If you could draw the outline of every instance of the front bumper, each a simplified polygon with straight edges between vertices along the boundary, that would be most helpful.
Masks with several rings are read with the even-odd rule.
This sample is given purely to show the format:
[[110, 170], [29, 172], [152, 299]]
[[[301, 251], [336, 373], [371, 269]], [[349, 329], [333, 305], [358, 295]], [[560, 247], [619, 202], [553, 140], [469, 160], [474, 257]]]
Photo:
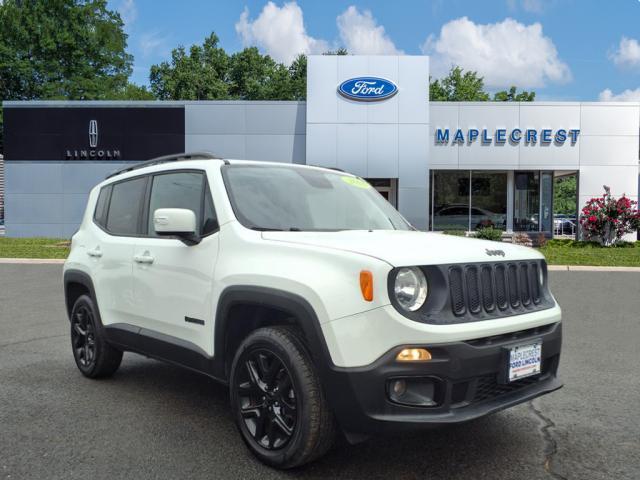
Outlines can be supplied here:
[[[561, 324], [558, 322], [521, 331], [473, 340], [433, 345], [402, 345], [389, 351], [371, 365], [365, 367], [347, 368], [333, 367], [330, 371], [326, 388], [329, 401], [343, 430], [349, 434], [371, 434], [381, 432], [403, 431], [463, 422], [507, 408], [561, 388], [562, 384], [557, 375], [561, 346]], [[438, 386], [438, 405], [433, 407], [419, 407], [402, 405], [391, 401], [388, 395], [388, 382], [390, 378], [410, 378], [427, 377], [435, 380]], [[536, 340], [542, 340], [542, 374], [505, 384], [499, 381], [506, 368], [505, 352], [507, 347], [530, 343]], [[425, 346], [433, 355], [432, 361], [418, 363], [401, 363], [394, 361], [398, 351], [407, 346]]]

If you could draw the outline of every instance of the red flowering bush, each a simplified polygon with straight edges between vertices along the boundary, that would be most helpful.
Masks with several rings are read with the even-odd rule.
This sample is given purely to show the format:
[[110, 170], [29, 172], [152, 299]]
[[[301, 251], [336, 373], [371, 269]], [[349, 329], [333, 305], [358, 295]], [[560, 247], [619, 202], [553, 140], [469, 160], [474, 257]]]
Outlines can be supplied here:
[[640, 228], [640, 213], [637, 208], [637, 202], [629, 199], [624, 194], [619, 200], [611, 195], [609, 187], [605, 187], [605, 194], [601, 197], [590, 199], [583, 208], [580, 221], [584, 234], [588, 239], [597, 240], [604, 246], [611, 246], [620, 240], [624, 234], [630, 233]]

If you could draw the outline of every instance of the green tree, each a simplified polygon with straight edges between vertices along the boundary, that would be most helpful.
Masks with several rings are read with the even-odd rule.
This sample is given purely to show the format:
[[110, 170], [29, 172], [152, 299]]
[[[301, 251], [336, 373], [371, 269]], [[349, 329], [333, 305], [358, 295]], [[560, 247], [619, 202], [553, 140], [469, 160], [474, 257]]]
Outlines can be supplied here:
[[263, 55], [254, 47], [246, 48], [230, 56], [219, 45], [218, 37], [213, 33], [204, 40], [204, 45], [194, 45], [187, 51], [181, 46], [172, 51], [171, 60], [152, 66], [150, 76], [151, 91], [158, 99], [169, 100], [218, 100], [231, 99], [254, 100], [304, 100], [306, 96], [306, 75], [307, 57], [301, 54], [289, 66], [276, 62], [268, 55]]
[[530, 102], [534, 101], [535, 97], [535, 92], [528, 92], [524, 90], [518, 93], [516, 86], [511, 86], [508, 91], [500, 91], [495, 93], [493, 99], [495, 101], [511, 101], [526, 102]]
[[555, 179], [554, 186], [554, 214], [561, 214], [576, 215], [576, 209], [577, 181], [576, 175], [568, 175], [570, 176], [559, 177]]
[[452, 68], [447, 76], [439, 80], [430, 81], [429, 90], [429, 98], [433, 101], [488, 101], [490, 97], [484, 90], [484, 82], [483, 77], [479, 77], [477, 72], [468, 71], [463, 73], [463, 69], [457, 66]]
[[192, 100], [225, 99], [230, 98], [228, 79], [228, 74], [230, 59], [224, 50], [218, 46], [219, 38], [213, 33], [205, 39], [202, 46], [193, 44], [188, 53], [184, 47], [180, 46], [172, 51], [170, 63], [166, 61], [151, 67], [150, 74], [151, 91], [159, 100]]
[[[44, 1], [4, 0], [0, 5], [0, 100], [65, 99], [73, 100], [123, 98], [128, 93], [141, 94], [139, 88], [129, 86], [128, 79], [132, 70], [132, 56], [126, 52], [127, 36], [123, 30], [123, 23], [118, 13], [107, 9], [107, 0], [50, 0]], [[2, 149], [2, 131], [0, 123], [0, 149]]]
[[301, 53], [292, 63], [289, 69], [289, 73], [291, 80], [291, 84], [292, 100], [306, 100], [307, 62], [307, 56]]
[[[487, 101], [491, 100], [490, 94], [484, 90], [484, 81], [483, 77], [478, 76], [477, 72], [471, 71], [464, 72], [463, 68], [455, 66], [451, 68], [447, 76], [441, 79], [430, 80], [429, 89], [429, 97], [431, 101]], [[518, 94], [516, 86], [512, 86], [508, 91], [500, 91], [495, 93], [493, 97], [493, 101], [534, 101], [535, 97], [535, 92], [520, 91]]]
[[337, 55], [341, 56], [348, 55], [348, 52], [346, 48], [342, 47], [341, 47], [334, 51], [330, 51], [332, 50], [323, 53], [323, 55]]

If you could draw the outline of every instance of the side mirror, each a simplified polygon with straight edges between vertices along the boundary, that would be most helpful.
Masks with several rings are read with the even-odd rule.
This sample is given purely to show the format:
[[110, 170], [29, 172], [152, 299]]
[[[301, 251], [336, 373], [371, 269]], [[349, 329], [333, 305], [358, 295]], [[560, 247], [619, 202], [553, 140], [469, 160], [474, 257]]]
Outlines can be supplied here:
[[162, 208], [154, 211], [153, 218], [154, 229], [157, 234], [161, 236], [176, 236], [187, 245], [191, 246], [200, 243], [200, 238], [197, 232], [196, 221], [196, 216], [193, 210], [177, 208]]

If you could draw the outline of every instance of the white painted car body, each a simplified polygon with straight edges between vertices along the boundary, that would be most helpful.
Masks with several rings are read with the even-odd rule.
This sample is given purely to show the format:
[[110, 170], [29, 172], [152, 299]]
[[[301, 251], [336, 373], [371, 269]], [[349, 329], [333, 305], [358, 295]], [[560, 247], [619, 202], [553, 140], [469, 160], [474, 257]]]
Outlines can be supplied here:
[[[224, 290], [235, 285], [265, 287], [291, 293], [305, 299], [315, 312], [334, 365], [340, 367], [360, 367], [370, 364], [397, 345], [423, 343], [436, 344], [480, 338], [560, 322], [561, 312], [558, 305], [544, 310], [485, 321], [440, 325], [416, 322], [399, 313], [390, 300], [387, 282], [389, 272], [395, 267], [423, 265], [458, 264], [493, 261], [486, 251], [500, 249], [504, 254], [499, 260], [538, 260], [544, 258], [536, 250], [515, 245], [415, 231], [262, 232], [247, 229], [235, 217], [221, 173], [223, 160], [185, 160], [178, 163], [166, 163], [124, 173], [100, 183], [91, 191], [80, 229], [72, 238], [71, 252], [64, 269], [85, 272], [93, 280], [103, 325], [126, 324], [151, 330], [195, 344], [210, 357], [215, 355], [215, 318], [219, 297]], [[204, 171], [209, 184], [220, 228], [196, 245], [188, 246], [178, 239], [110, 235], [94, 223], [93, 216], [100, 189], [106, 185], [144, 174], [178, 170], [191, 169]], [[373, 301], [365, 301], [360, 289], [359, 274], [363, 269], [373, 274]], [[207, 319], [207, 328], [183, 321], [184, 317]], [[230, 160], [231, 164], [253, 164], [249, 162]], [[289, 168], [316, 168], [305, 166], [292, 166]]]

